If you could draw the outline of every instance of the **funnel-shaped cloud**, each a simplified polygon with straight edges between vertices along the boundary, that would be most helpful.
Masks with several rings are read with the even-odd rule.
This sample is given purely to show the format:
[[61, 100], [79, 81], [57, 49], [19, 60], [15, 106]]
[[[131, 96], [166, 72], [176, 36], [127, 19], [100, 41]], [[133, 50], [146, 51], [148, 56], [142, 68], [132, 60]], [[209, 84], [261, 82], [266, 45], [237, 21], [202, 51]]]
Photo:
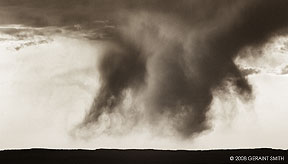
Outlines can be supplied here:
[[[48, 1], [22, 0], [21, 7], [19, 7], [18, 1], [11, 1], [0, 1], [1, 5], [5, 7], [0, 14], [5, 14], [9, 16], [9, 20], [3, 19], [1, 23], [9, 23], [18, 22], [32, 26], [59, 26], [85, 32], [83, 36], [89, 39], [100, 39], [103, 43], [103, 54], [99, 57], [98, 69], [100, 77], [100, 87], [90, 108], [83, 121], [78, 127], [87, 128], [103, 123], [102, 116], [111, 116], [112, 121], [108, 123], [107, 130], [113, 131], [113, 127], [117, 126], [119, 122], [113, 120], [114, 114], [129, 126], [122, 126], [122, 130], [132, 127], [138, 123], [147, 123], [153, 126], [171, 130], [180, 136], [187, 137], [193, 136], [202, 132], [210, 127], [208, 114], [213, 97], [215, 89], [223, 88], [227, 79], [234, 85], [235, 92], [247, 99], [251, 98], [252, 88], [234, 62], [240, 50], [249, 46], [260, 46], [272, 37], [284, 33], [288, 23], [287, 19], [288, 13], [288, 1], [284, 0], [267, 1], [255, 0], [216, 1], [206, 0], [122, 0], [116, 2], [109, 0], [84, 0], [80, 2], [73, 0]], [[7, 12], [10, 8], [14, 8], [15, 13]], [[165, 128], [161, 127], [165, 119]]]
[[[146, 114], [144, 119], [156, 127], [165, 116], [168, 120], [168, 124], [182, 136], [187, 137], [201, 132], [209, 128], [209, 119], [207, 115], [213, 97], [212, 91], [221, 86], [225, 80], [231, 79], [236, 88], [236, 92], [249, 99], [251, 95], [252, 89], [233, 61], [239, 51], [247, 46], [260, 46], [287, 26], [288, 21], [284, 20], [288, 16], [287, 1], [235, 1], [231, 2], [225, 1], [214, 2], [210, 1], [199, 2], [195, 1], [146, 1], [141, 4], [129, 2], [130, 6], [117, 12], [119, 20], [119, 27], [117, 33], [121, 37], [113, 41], [121, 48], [116, 51], [109, 50], [100, 61], [101, 88], [93, 104], [84, 121], [82, 126], [99, 123], [99, 117], [104, 113], [111, 113], [123, 110], [121, 104], [125, 98], [127, 90], [132, 91], [134, 98], [130, 100], [143, 104]], [[125, 114], [121, 117], [126, 118]]]

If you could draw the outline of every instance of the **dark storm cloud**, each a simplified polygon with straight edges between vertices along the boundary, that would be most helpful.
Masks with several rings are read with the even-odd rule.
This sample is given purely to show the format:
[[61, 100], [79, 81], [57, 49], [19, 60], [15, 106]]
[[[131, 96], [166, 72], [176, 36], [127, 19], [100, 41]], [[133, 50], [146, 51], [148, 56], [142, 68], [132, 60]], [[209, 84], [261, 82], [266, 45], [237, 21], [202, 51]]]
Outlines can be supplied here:
[[98, 94], [94, 101], [89, 113], [85, 119], [83, 125], [91, 123], [95, 123], [101, 114], [105, 112], [112, 113], [115, 108], [123, 101], [124, 97], [124, 91], [128, 88], [132, 89], [135, 91], [144, 83], [144, 79], [146, 71], [145, 65], [145, 61], [141, 55], [141, 52], [137, 48], [127, 44], [125, 40], [119, 40], [115, 40], [109, 45], [109, 49], [105, 52], [100, 60], [99, 65], [99, 69], [101, 81], [101, 86]]
[[116, 7], [120, 7], [123, 1], [105, 0], [47, 0], [7, 0], [0, 0], [0, 18], [1, 16], [0, 24], [24, 24], [30, 26], [44, 27], [45, 26], [62, 26], [73, 25], [79, 23], [84, 23], [91, 22], [95, 20], [103, 20], [110, 19], [111, 15], [114, 11]]
[[[20, 10], [10, 14], [12, 19], [2, 20], [2, 23], [20, 22], [36, 26], [46, 26], [51, 25], [64, 26], [80, 24], [76, 27], [88, 27], [87, 22], [92, 22], [96, 20], [108, 20], [114, 23], [113, 28], [105, 28], [105, 32], [110, 35], [106, 41], [106, 50], [99, 60], [99, 68], [101, 87], [89, 111], [80, 127], [88, 127], [101, 122], [99, 118], [104, 114], [110, 114], [124, 110], [122, 105], [128, 91], [132, 92], [132, 101], [143, 105], [146, 115], [141, 118], [155, 126], [159, 125], [163, 117], [167, 118], [168, 124], [182, 136], [187, 137], [195, 135], [209, 128], [209, 119], [207, 115], [213, 98], [212, 92], [222, 87], [226, 79], [232, 79], [236, 92], [245, 97], [251, 96], [252, 90], [246, 79], [233, 61], [240, 50], [248, 46], [260, 46], [270, 38], [282, 32], [287, 27], [288, 1], [284, 0], [199, 0], [126, 0], [113, 1], [96, 0], [70, 1], [66, 0], [58, 1], [47, 1], [25, 0], [17, 1], [0, 1], [4, 9], [16, 8]], [[124, 120], [128, 119], [123, 111], [122, 116]], [[90, 31], [92, 39], [98, 37], [93, 37], [93, 30]], [[97, 26], [91, 25], [88, 29], [92, 29]], [[2, 11], [1, 17], [8, 12]]]
[[[123, 98], [124, 91], [136, 85], [144, 86], [144, 91], [139, 94], [146, 96], [144, 104], [149, 114], [149, 121], [156, 126], [163, 115], [169, 118], [171, 125], [183, 136], [190, 136], [201, 132], [209, 127], [207, 113], [213, 98], [212, 91], [222, 85], [223, 81], [232, 78], [237, 91], [240, 95], [249, 97], [252, 91], [251, 87], [233, 61], [239, 51], [246, 46], [259, 46], [279, 31], [286, 27], [288, 21], [285, 20], [288, 15], [288, 1], [232, 1], [219, 1], [215, 2], [209, 1], [153, 1], [147, 1], [139, 4], [131, 3], [127, 10], [121, 17], [120, 28], [121, 37], [131, 42], [124, 52], [129, 58], [119, 57], [123, 60], [118, 60], [115, 54], [107, 55], [101, 64], [107, 65], [100, 70], [102, 79], [102, 89], [97, 97], [91, 110], [87, 115], [84, 124], [97, 123], [99, 116], [103, 113], [110, 113], [117, 108], [119, 103]], [[140, 63], [138, 55], [143, 56]], [[145, 75], [145, 82], [134, 82], [143, 80]], [[112, 66], [106, 66], [113, 62]]]

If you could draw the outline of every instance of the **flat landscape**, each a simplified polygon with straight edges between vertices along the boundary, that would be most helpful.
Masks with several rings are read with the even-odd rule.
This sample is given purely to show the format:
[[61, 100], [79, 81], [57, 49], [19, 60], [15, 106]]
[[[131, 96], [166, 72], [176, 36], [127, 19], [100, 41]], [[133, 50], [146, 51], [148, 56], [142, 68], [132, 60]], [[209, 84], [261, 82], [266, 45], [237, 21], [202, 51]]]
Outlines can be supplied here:
[[288, 157], [288, 150], [262, 149], [250, 149], [216, 150], [190, 151], [179, 150], [175, 151], [167, 150], [132, 150], [134, 149], [126, 150], [107, 149], [89, 150], [63, 150], [41, 149], [27, 149], [25, 150], [5, 150], [0, 152], [0, 161], [7, 163], [77, 163], [134, 163], [141, 164], [148, 163], [164, 163], [166, 164], [173, 163], [240, 163], [245, 162], [250, 163], [287, 163]]

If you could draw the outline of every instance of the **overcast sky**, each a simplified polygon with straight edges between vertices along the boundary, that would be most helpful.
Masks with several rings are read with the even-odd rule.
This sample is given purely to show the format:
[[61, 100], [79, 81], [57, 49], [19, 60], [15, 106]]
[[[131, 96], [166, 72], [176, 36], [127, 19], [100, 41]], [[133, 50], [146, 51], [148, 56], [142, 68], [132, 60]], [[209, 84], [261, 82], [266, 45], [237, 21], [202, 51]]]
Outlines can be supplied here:
[[[98, 0], [68, 1], [38, 0], [0, 1], [0, 149], [41, 147], [46, 148], [133, 148], [186, 149], [247, 148], [263, 147], [282, 148], [287, 149], [288, 145], [288, 101], [288, 39], [286, 18], [288, 11], [283, 5], [288, 6], [285, 1], [265, 2], [260, 0], [246, 1], [199, 1], [195, 0], [174, 2], [168, 1], [160, 7], [163, 1], [137, 1], [123, 0], [117, 2]], [[278, 13], [267, 14], [277, 9]]]

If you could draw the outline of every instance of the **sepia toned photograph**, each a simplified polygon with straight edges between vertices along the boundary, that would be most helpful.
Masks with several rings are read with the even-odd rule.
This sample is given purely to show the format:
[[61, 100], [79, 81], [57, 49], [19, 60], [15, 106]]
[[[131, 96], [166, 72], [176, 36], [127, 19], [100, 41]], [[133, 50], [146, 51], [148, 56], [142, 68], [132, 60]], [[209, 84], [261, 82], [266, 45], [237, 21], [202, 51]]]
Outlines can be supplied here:
[[154, 164], [167, 163], [288, 163], [288, 0], [0, 0], [0, 161], [7, 163], [66, 163], [140, 163]]

